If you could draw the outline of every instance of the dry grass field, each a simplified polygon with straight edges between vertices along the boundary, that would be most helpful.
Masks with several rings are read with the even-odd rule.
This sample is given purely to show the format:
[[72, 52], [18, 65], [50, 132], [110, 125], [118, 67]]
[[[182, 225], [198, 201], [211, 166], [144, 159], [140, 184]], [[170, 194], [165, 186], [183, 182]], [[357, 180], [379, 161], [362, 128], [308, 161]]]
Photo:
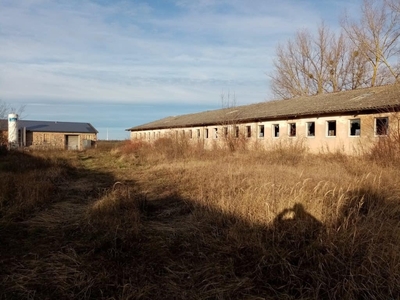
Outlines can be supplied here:
[[376, 151], [361, 157], [349, 157], [339, 154], [310, 155], [301, 148], [278, 148], [271, 151], [221, 150], [207, 151], [181, 143], [161, 140], [155, 145], [125, 142], [112, 144], [99, 143], [99, 148], [82, 152], [54, 151], [14, 152], [0, 157], [0, 299], [400, 299], [400, 165], [395, 158]]

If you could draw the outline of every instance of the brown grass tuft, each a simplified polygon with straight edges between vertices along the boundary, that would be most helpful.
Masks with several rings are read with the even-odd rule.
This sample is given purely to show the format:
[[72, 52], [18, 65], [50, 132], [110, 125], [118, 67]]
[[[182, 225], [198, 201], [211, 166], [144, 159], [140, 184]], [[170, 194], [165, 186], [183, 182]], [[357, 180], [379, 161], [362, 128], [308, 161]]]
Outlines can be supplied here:
[[113, 149], [106, 148], [77, 153], [65, 152], [37, 152], [20, 156], [9, 156], [0, 163], [1, 183], [0, 255], [0, 291], [5, 299], [19, 298], [144, 299], [392, 299], [400, 298], [400, 204], [400, 172], [395, 164], [370, 160], [371, 156], [349, 157], [342, 154], [312, 155], [300, 144], [278, 145], [271, 150], [259, 149], [216, 149], [207, 152], [201, 147], [172, 139], [163, 139], [154, 144], [125, 142]]

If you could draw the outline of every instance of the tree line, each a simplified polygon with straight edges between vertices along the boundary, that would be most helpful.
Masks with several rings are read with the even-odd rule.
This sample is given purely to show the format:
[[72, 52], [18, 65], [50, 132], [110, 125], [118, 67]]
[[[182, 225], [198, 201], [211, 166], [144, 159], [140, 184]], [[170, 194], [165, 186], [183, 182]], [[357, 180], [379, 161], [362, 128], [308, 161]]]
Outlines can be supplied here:
[[341, 31], [337, 34], [322, 21], [315, 34], [307, 29], [298, 30], [293, 38], [277, 46], [273, 72], [271, 76], [271, 89], [275, 97], [285, 99], [301, 96], [312, 95], [383, 85], [398, 82], [400, 72], [400, 50], [399, 46], [400, 32], [400, 0], [364, 0], [361, 5], [359, 17], [351, 17], [346, 11], [340, 18]]

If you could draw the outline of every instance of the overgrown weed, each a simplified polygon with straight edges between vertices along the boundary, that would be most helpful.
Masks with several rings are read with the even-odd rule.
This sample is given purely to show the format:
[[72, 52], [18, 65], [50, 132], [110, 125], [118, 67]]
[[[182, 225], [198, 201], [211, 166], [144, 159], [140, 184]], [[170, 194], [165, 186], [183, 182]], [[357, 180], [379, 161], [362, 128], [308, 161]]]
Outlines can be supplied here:
[[[8, 287], [6, 295], [25, 295], [36, 288], [39, 298], [80, 296], [84, 299], [223, 299], [285, 298], [290, 299], [395, 299], [400, 297], [400, 222], [400, 191], [398, 166], [392, 164], [370, 163], [369, 156], [353, 157], [337, 154], [310, 155], [302, 144], [279, 145], [270, 150], [260, 149], [216, 149], [206, 152], [200, 145], [174, 144], [172, 140], [164, 139], [155, 144], [126, 142], [122, 147], [111, 150], [90, 150], [90, 169], [81, 170], [81, 175], [93, 180], [103, 180], [96, 172], [97, 168], [113, 174], [114, 184], [96, 193], [88, 191], [87, 195], [92, 195], [81, 217], [77, 231], [61, 231], [63, 238], [58, 241], [68, 250], [69, 261], [58, 252], [36, 257], [46, 267], [50, 259], [58, 267], [51, 274], [64, 279], [52, 281], [55, 292], [43, 289], [49, 276], [40, 281], [40, 268], [35, 269], [37, 273], [13, 267], [14, 273], [6, 276], [0, 287]], [[64, 161], [64, 155], [71, 166], [82, 164], [82, 154], [67, 154], [62, 152], [58, 164]], [[29, 265], [25, 257], [20, 256], [18, 266]], [[62, 180], [73, 181], [74, 176], [67, 176]], [[0, 172], [12, 172], [3, 166]], [[121, 169], [116, 161], [128, 167]], [[24, 274], [28, 274], [24, 283], [21, 279]], [[16, 265], [7, 261], [7, 267]]]

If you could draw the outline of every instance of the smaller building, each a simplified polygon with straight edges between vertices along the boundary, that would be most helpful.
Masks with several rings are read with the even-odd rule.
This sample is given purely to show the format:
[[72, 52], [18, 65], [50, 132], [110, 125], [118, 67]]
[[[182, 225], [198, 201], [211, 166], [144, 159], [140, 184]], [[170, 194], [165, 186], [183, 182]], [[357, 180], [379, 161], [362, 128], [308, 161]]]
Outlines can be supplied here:
[[[72, 122], [44, 121], [23, 120], [17, 120], [18, 138], [18, 147], [30, 147], [40, 149], [58, 149], [81, 150], [93, 147], [96, 145], [98, 132], [90, 123]], [[9, 129], [7, 120], [0, 120], [0, 134], [3, 138], [7, 137], [8, 131]]]

